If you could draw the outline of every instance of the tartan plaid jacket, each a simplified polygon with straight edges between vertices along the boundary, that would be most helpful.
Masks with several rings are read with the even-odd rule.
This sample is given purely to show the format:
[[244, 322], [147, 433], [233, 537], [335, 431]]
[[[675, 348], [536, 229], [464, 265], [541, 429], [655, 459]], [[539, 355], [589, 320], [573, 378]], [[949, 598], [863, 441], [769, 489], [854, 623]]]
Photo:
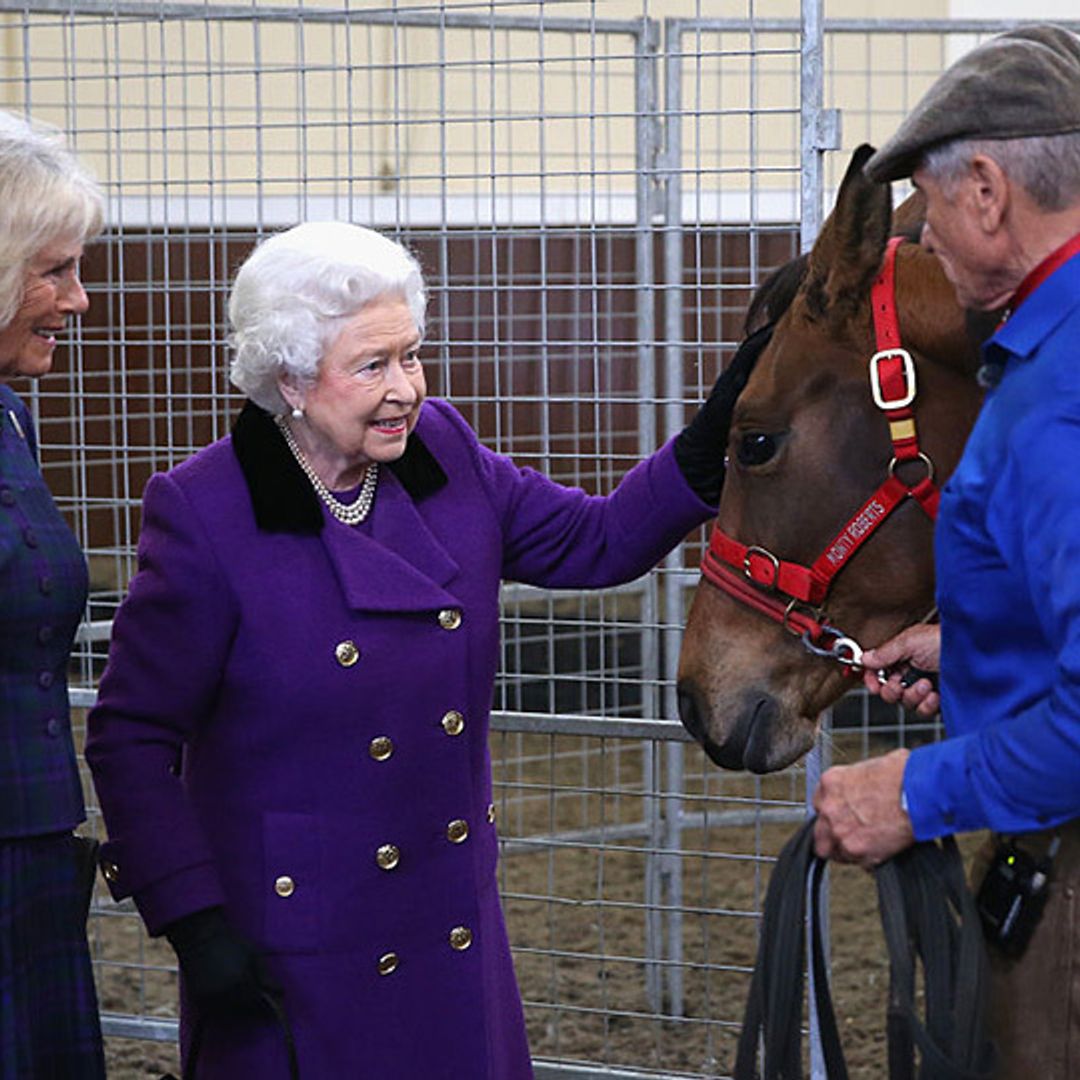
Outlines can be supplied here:
[[0, 839], [71, 830], [85, 816], [70, 723], [67, 689], [67, 667], [74, 634], [85, 605], [88, 587], [87, 567], [77, 541], [52, 500], [38, 468], [35, 434], [27, 408], [8, 386], [0, 385]]

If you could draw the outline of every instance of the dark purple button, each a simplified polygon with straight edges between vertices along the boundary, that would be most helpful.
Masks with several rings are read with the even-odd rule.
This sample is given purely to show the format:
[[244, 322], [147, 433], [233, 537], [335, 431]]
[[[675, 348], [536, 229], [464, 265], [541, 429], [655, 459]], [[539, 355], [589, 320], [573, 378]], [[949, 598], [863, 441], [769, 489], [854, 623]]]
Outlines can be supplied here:
[[36, 534], [32, 528], [26, 527], [23, 531], [23, 536], [25, 544], [29, 547], [34, 548], [38, 545]]
[[39, 627], [37, 633], [37, 639], [40, 644], [44, 645], [50, 643], [54, 637], [55, 631], [51, 625], [46, 624]]
[[9, 488], [5, 487], [0, 489], [0, 504], [7, 506], [13, 506], [16, 502], [16, 498], [13, 492]]
[[43, 575], [39, 580], [39, 588], [42, 594], [47, 596], [51, 594], [53, 590], [53, 581], [50, 575]]
[[60, 735], [62, 728], [62, 726], [59, 720], [55, 718], [50, 718], [46, 724], [46, 733], [52, 737], [56, 737]]
[[52, 687], [54, 681], [54, 677], [52, 671], [41, 671], [38, 677], [39, 688], [48, 689]]

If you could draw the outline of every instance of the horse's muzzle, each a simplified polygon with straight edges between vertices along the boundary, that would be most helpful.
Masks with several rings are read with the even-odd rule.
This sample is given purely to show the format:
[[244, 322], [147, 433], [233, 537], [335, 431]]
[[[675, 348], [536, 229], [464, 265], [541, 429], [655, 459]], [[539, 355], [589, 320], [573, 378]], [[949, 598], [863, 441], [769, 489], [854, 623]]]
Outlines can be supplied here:
[[723, 739], [717, 739], [690, 686], [682, 682], [676, 690], [680, 718], [684, 726], [700, 744], [713, 762], [723, 768], [731, 770], [749, 770], [755, 773], [766, 773], [778, 767], [772, 759], [776, 724], [780, 714], [779, 704], [771, 695], [757, 694], [745, 703], [734, 724]]

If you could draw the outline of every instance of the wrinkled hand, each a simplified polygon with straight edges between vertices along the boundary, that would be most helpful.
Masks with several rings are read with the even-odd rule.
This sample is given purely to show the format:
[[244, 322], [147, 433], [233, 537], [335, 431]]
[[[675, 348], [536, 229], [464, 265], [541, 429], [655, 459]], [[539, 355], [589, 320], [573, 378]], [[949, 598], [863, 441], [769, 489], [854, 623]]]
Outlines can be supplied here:
[[168, 925], [164, 932], [177, 955], [187, 991], [199, 1006], [218, 1017], [239, 1019], [257, 1013], [265, 1007], [262, 997], [264, 991], [280, 992], [269, 976], [258, 953], [230, 927], [220, 906], [192, 913]]
[[[882, 700], [890, 704], [900, 703], [920, 716], [929, 718], [940, 710], [940, 697], [932, 681], [925, 676], [912, 679], [913, 669], [924, 672], [936, 672], [940, 670], [940, 626], [935, 624], [918, 624], [908, 628], [875, 648], [866, 650], [863, 655], [864, 683], [870, 692], [881, 696]], [[879, 681], [877, 671], [894, 669], [884, 684]]]
[[901, 749], [851, 766], [835, 766], [824, 773], [813, 800], [818, 816], [814, 833], [815, 851], [819, 857], [855, 863], [869, 870], [914, 843], [914, 835], [909, 817], [901, 807], [902, 778], [910, 751]]

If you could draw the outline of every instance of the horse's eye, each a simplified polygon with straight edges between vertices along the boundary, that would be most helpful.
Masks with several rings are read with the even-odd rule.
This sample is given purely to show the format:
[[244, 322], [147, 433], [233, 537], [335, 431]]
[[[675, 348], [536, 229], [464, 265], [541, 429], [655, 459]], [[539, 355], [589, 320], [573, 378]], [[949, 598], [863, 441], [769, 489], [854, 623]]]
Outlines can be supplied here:
[[770, 434], [758, 432], [744, 434], [739, 441], [737, 452], [738, 461], [741, 465], [749, 467], [761, 465], [767, 462], [775, 455], [778, 445], [776, 436]]

